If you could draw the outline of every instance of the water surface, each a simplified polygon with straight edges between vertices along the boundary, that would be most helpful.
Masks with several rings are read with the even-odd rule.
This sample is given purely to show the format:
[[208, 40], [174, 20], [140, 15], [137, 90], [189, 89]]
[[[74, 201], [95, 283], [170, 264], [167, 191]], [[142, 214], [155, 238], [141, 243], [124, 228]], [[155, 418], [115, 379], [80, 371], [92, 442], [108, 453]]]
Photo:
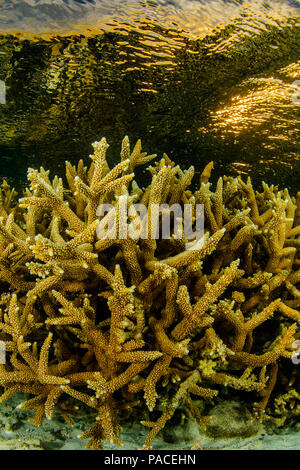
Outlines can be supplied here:
[[141, 137], [144, 148], [151, 153], [167, 153], [185, 168], [193, 164], [199, 172], [210, 159], [215, 161], [215, 179], [222, 174], [251, 176], [258, 187], [262, 180], [287, 187], [294, 193], [299, 189], [300, 167], [299, 158], [300, 128], [296, 81], [300, 79], [300, 1], [276, 1], [174, 0], [170, 1], [94, 0], [1, 0], [0, 5], [0, 79], [6, 84], [6, 105], [0, 105], [0, 175], [16, 180], [25, 180], [27, 166], [44, 166], [62, 175], [65, 159], [75, 162], [82, 157], [86, 162], [91, 149], [90, 143], [105, 135], [110, 144], [110, 160], [117, 157], [122, 137], [127, 133], [132, 142]]

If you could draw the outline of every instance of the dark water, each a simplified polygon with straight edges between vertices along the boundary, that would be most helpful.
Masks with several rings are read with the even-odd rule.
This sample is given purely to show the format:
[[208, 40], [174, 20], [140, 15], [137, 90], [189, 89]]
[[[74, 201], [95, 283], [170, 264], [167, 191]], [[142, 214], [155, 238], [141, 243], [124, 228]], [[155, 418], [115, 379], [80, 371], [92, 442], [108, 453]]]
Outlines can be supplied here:
[[110, 160], [117, 158], [122, 137], [127, 134], [133, 142], [140, 137], [146, 151], [160, 155], [165, 151], [185, 168], [192, 164], [200, 170], [211, 160], [215, 161], [215, 179], [220, 175], [250, 175], [258, 186], [262, 180], [288, 187], [294, 194], [299, 189], [300, 171], [299, 149], [300, 137], [300, 94], [295, 82], [300, 79], [300, 1], [208, 1], [176, 0], [171, 1], [87, 0], [0, 0], [0, 78], [6, 85], [6, 104], [0, 104], [0, 175], [10, 178], [15, 184], [25, 179], [27, 166], [50, 168], [53, 174], [63, 174], [64, 160], [75, 162], [82, 157], [87, 163], [91, 148], [90, 143], [105, 135], [110, 144]]

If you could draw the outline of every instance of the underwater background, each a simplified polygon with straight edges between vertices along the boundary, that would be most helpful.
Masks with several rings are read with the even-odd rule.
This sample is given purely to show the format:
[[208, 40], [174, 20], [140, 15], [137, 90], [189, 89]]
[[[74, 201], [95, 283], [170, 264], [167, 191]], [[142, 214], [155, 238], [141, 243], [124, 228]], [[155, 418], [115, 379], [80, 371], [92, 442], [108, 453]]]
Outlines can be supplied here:
[[141, 137], [144, 150], [161, 156], [164, 151], [184, 168], [194, 165], [197, 175], [209, 161], [214, 160], [213, 182], [220, 175], [250, 175], [256, 188], [262, 181], [288, 187], [292, 194], [297, 193], [300, 174], [299, 153], [300, 131], [299, 123], [300, 35], [300, 2], [295, 0], [272, 1], [188, 0], [113, 0], [0, 0], [0, 79], [5, 85], [5, 104], [0, 104], [0, 174], [17, 186], [26, 180], [26, 168], [43, 166], [51, 170], [51, 174], [63, 174], [65, 159], [75, 164], [81, 157], [86, 162], [91, 151], [91, 143], [105, 136], [110, 145], [108, 159], [115, 160], [119, 154], [119, 143], [125, 134], [133, 141]]

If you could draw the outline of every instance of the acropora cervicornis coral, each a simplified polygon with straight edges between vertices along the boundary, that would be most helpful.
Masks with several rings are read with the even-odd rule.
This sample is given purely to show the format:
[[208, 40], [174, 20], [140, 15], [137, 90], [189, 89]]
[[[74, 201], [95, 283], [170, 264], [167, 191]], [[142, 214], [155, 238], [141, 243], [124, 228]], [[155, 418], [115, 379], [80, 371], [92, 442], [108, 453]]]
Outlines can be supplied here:
[[[120, 163], [110, 170], [106, 158], [108, 145], [105, 138], [93, 144], [94, 152], [89, 169], [81, 160], [76, 168], [66, 161], [67, 188], [57, 176], [51, 182], [48, 171], [28, 169], [29, 186], [20, 200], [4, 180], [1, 193], [0, 249], [1, 311], [0, 338], [6, 349], [6, 364], [0, 365], [0, 384], [4, 389], [0, 403], [20, 391], [33, 396], [22, 403], [22, 408], [36, 411], [32, 421], [40, 427], [44, 417], [50, 419], [56, 407], [71, 422], [65, 402], [70, 396], [95, 410], [95, 424], [83, 433], [82, 438], [90, 438], [89, 446], [100, 448], [104, 439], [119, 443], [118, 411], [127, 408], [148, 409], [148, 415], [160, 405], [161, 415], [155, 421], [141, 421], [150, 431], [143, 448], [149, 449], [154, 438], [180, 406], [204, 428], [207, 418], [201, 415], [194, 399], [210, 400], [229, 389], [256, 395], [253, 416], [261, 420], [273, 396], [273, 412], [285, 416], [290, 400], [294, 403], [294, 413], [299, 413], [299, 372], [292, 360], [294, 354], [293, 343], [299, 338], [300, 272], [300, 197], [291, 197], [287, 189], [282, 190], [264, 183], [261, 192], [254, 190], [249, 177], [246, 183], [240, 177], [220, 177], [214, 190], [209, 180], [213, 164], [205, 166], [195, 192], [188, 189], [194, 175], [194, 167], [184, 171], [164, 154], [162, 159], [149, 168], [152, 182], [142, 190], [134, 179], [136, 167], [149, 162], [157, 156], [142, 152], [140, 140], [131, 151], [127, 136], [122, 143]], [[153, 239], [131, 238], [99, 239], [96, 234], [98, 224], [97, 209], [101, 203], [112, 203], [118, 218], [120, 205], [125, 197], [127, 204], [141, 203], [148, 207], [152, 204], [190, 204], [194, 214], [196, 204], [204, 204], [205, 243], [199, 249], [187, 250], [185, 238]], [[281, 394], [273, 394], [279, 383]], [[264, 328], [271, 321], [272, 329]]]

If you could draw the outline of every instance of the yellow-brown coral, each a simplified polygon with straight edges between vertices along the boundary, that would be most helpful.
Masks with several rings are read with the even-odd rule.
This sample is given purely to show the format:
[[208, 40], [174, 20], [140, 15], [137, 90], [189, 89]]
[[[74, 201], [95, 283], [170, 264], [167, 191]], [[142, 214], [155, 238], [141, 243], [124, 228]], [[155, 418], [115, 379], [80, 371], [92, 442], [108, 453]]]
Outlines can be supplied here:
[[[145, 189], [141, 190], [134, 179], [135, 168], [152, 160], [156, 156], [143, 154], [139, 140], [131, 153], [127, 136], [122, 143], [121, 162], [110, 170], [106, 160], [107, 143], [105, 138], [93, 144], [94, 152], [89, 169], [80, 161], [77, 167], [66, 164], [67, 190], [58, 176], [51, 181], [45, 169], [27, 171], [30, 186], [19, 202], [5, 182], [1, 193], [0, 222], [0, 278], [2, 282], [0, 336], [6, 347], [8, 361], [0, 366], [0, 384], [5, 388], [1, 402], [20, 391], [34, 395], [21, 406], [35, 411], [34, 424], [41, 425], [44, 417], [51, 418], [55, 407], [61, 410], [64, 397], [70, 396], [95, 410], [95, 424], [81, 436], [90, 439], [90, 446], [101, 449], [103, 439], [119, 443], [118, 411], [124, 404], [154, 409], [165, 385], [164, 397], [170, 397], [164, 411], [157, 421], [143, 421], [151, 430], [143, 448], [150, 448], [153, 439], [180, 406], [185, 406], [200, 424], [205, 422], [192, 398], [212, 399], [227, 387], [256, 393], [262, 400], [254, 405], [254, 414], [261, 419], [277, 381], [299, 387], [292, 364], [293, 343], [299, 333], [300, 232], [299, 219], [299, 199], [264, 183], [262, 192], [255, 191], [249, 178], [246, 183], [238, 178], [219, 178], [215, 193], [209, 181], [212, 163], [201, 174], [199, 187], [193, 192], [187, 189], [194, 174], [194, 168], [183, 171], [166, 156], [149, 169], [153, 180]], [[97, 239], [96, 232], [99, 222], [109, 222], [109, 214], [97, 217], [97, 208], [104, 203], [114, 206], [117, 221], [127, 228], [129, 221], [122, 219], [121, 206], [124, 202], [130, 207], [137, 202], [149, 207], [153, 204], [190, 204], [195, 215], [196, 204], [203, 204], [205, 212], [205, 230], [204, 245], [192, 250], [185, 249], [185, 241], [171, 235], [169, 239], [135, 238]], [[263, 339], [262, 328], [272, 318], [274, 334]], [[148, 213], [148, 234], [160, 226]], [[283, 393], [292, 394], [288, 385]], [[277, 395], [277, 413], [281, 402]]]

